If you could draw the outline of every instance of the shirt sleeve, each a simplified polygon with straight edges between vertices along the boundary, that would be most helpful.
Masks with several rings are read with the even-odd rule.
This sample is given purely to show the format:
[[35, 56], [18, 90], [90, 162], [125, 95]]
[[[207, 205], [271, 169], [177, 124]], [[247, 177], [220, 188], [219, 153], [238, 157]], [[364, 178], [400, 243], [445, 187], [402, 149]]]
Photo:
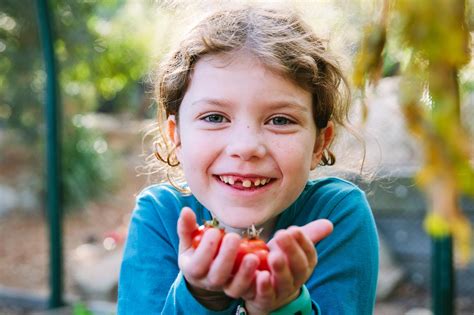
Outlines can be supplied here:
[[370, 208], [363, 192], [356, 188], [335, 202], [334, 207], [327, 207], [324, 216], [334, 224], [334, 230], [332, 234], [317, 244], [318, 263], [311, 277], [306, 284], [313, 300], [317, 304], [319, 314], [373, 314], [378, 272], [378, 239], [374, 220]]
[[232, 314], [231, 310], [236, 308], [237, 303], [232, 303], [228, 310], [220, 312], [215, 312], [207, 309], [198, 302], [189, 291], [183, 276], [180, 272], [177, 261], [179, 241], [177, 235], [176, 226], [180, 209], [184, 206], [180, 200], [165, 190], [151, 192], [147, 190], [137, 198], [137, 203], [132, 215], [127, 242], [125, 248], [120, 273], [118, 291], [118, 314], [188, 314], [191, 309], [193, 314]]

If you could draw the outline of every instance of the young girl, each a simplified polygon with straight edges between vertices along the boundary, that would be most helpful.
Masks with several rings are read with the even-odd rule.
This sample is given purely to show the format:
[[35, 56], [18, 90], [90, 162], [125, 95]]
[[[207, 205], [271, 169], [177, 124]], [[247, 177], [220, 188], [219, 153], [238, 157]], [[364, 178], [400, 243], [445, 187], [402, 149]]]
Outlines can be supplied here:
[[[349, 182], [336, 178], [327, 178], [309, 181], [309, 173], [319, 165], [332, 165], [335, 159], [329, 148], [337, 125], [343, 125], [348, 110], [347, 85], [341, 71], [327, 50], [325, 45], [297, 15], [288, 11], [248, 6], [218, 11], [208, 16], [192, 29], [162, 66], [157, 87], [159, 103], [166, 113], [168, 135], [174, 146], [166, 160], [172, 165], [181, 164], [187, 184], [179, 190], [176, 185], [160, 184], [149, 187], [140, 194], [132, 218], [119, 281], [118, 314], [369, 314], [373, 313], [378, 267], [378, 244], [374, 220], [363, 192]], [[237, 272], [231, 273], [243, 232], [251, 225], [264, 229], [260, 237], [267, 241], [270, 251], [268, 258], [269, 270], [258, 270], [259, 257], [253, 253], [245, 255]], [[225, 235], [213, 227], [206, 231], [197, 249], [192, 246], [193, 233], [202, 222], [216, 218], [225, 229]], [[191, 193], [183, 193], [183, 189], [189, 189]]]

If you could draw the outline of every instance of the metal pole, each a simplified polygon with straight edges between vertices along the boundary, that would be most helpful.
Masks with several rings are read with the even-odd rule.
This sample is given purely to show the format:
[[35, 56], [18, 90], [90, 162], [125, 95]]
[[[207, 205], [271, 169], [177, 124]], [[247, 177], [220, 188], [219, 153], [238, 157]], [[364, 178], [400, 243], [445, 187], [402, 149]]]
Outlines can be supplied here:
[[455, 314], [454, 297], [454, 287], [455, 283], [454, 279], [453, 254], [452, 244], [453, 244], [452, 236], [432, 237], [432, 307], [434, 315], [450, 315]]
[[50, 14], [47, 0], [37, 0], [37, 5], [39, 25], [39, 31], [43, 50], [45, 69], [47, 74], [45, 118], [46, 126], [46, 140], [47, 178], [46, 182], [47, 186], [47, 210], [49, 226], [50, 248], [50, 273], [49, 275], [50, 287], [49, 308], [55, 308], [64, 305], [62, 296], [63, 282], [62, 276], [63, 272], [62, 243], [62, 195], [61, 182], [60, 131], [61, 129], [58, 87], [54, 50], [53, 45], [53, 30], [49, 14]]

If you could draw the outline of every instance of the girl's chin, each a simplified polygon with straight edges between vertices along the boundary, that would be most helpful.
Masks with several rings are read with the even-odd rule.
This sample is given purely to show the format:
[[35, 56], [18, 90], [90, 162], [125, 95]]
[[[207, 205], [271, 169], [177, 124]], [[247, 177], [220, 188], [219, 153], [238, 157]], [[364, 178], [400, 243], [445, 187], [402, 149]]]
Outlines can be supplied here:
[[223, 226], [230, 231], [233, 229], [238, 230], [245, 230], [253, 225], [257, 226], [260, 225], [259, 222], [255, 221], [232, 221], [226, 220], [226, 222], [220, 221], [221, 225]]
[[270, 219], [264, 223], [260, 223], [256, 220], [252, 222], [253, 221], [241, 221], [241, 220], [229, 223], [221, 222], [221, 226], [224, 227], [227, 233], [231, 232], [236, 233], [242, 236], [246, 234], [246, 233], [253, 224], [259, 232], [259, 237], [267, 242], [273, 230], [276, 219]]
[[218, 216], [217, 218], [222, 226], [229, 232], [244, 232], [253, 225], [257, 228], [262, 228], [265, 230], [269, 229], [272, 230], [274, 222], [277, 219], [273, 218], [259, 217], [255, 216], [243, 215], [239, 217], [234, 218], [224, 215], [224, 219], [220, 221]]
[[[227, 204], [225, 205], [220, 205], [220, 207], [216, 207], [219, 211], [211, 211], [221, 224], [224, 227], [232, 229], [245, 231], [254, 224], [257, 228], [262, 227], [266, 230], [271, 227], [277, 216], [271, 208], [266, 208], [262, 207], [256, 208], [257, 207], [233, 206]], [[225, 208], [225, 212], [221, 210]]]
[[235, 230], [245, 230], [253, 225], [258, 226], [262, 225], [263, 223], [263, 219], [261, 218], [250, 218], [247, 216], [245, 220], [242, 220], [242, 218], [238, 218], [234, 219], [232, 218], [228, 218], [228, 217], [223, 220], [219, 220], [220, 224], [228, 230], [230, 231], [234, 229]]

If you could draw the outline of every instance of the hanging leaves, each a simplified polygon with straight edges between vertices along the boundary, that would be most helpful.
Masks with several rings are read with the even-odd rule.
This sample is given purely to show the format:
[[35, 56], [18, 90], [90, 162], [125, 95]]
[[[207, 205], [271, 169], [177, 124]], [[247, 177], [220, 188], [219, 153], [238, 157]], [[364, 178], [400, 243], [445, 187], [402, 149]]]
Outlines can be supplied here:
[[383, 63], [382, 52], [385, 45], [386, 37], [386, 27], [381, 23], [367, 26], [364, 31], [364, 36], [360, 47], [360, 51], [356, 58], [355, 64], [356, 64], [353, 77], [353, 82], [356, 87], [361, 89], [365, 87], [366, 83], [377, 83], [381, 75]]
[[[410, 59], [402, 74], [400, 89], [402, 111], [408, 128], [421, 142], [424, 155], [424, 164], [417, 176], [417, 181], [424, 190], [428, 199], [429, 213], [425, 220], [425, 228], [432, 237], [454, 235], [458, 261], [465, 264], [470, 258], [471, 225], [460, 209], [459, 200], [461, 194], [474, 195], [474, 169], [469, 160], [472, 140], [460, 122], [460, 97], [458, 77], [458, 70], [470, 61], [469, 43], [469, 34], [465, 19], [465, 0], [395, 0], [393, 4], [390, 25], [399, 36], [403, 47], [411, 51]], [[382, 20], [367, 29], [355, 63], [354, 83], [357, 88], [364, 89], [366, 82], [375, 83], [380, 76], [382, 54], [386, 39], [381, 34], [387, 34], [389, 1], [385, 0]]]

